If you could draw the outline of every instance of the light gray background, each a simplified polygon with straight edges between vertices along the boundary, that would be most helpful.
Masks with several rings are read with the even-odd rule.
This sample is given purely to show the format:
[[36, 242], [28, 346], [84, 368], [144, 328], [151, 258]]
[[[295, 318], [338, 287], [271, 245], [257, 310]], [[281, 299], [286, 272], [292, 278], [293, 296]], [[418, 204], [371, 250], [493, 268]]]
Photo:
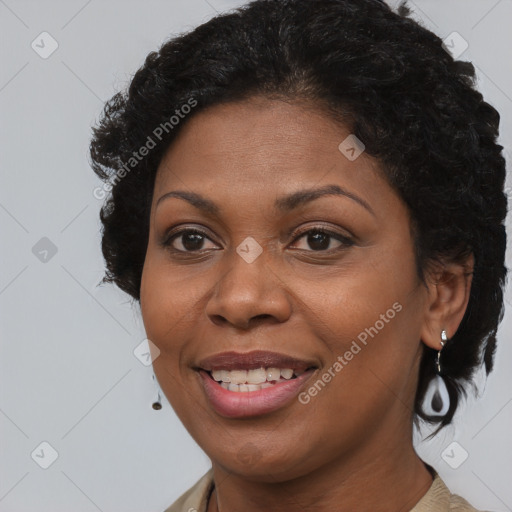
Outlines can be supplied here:
[[[2, 252], [0, 281], [1, 365], [0, 425], [1, 437], [0, 512], [25, 512], [162, 511], [205, 472], [211, 463], [178, 421], [164, 396], [162, 411], [150, 409], [156, 390], [150, 366], [144, 366], [132, 353], [145, 337], [138, 307], [132, 307], [127, 296], [112, 286], [96, 287], [103, 274], [98, 214], [101, 203], [91, 193], [100, 183], [88, 166], [87, 153], [91, 127], [106, 100], [126, 85], [149, 51], [154, 50], [169, 36], [190, 29], [219, 12], [243, 3], [225, 0], [71, 1], [0, 0], [1, 67], [0, 72], [1, 157], [0, 222]], [[420, 455], [437, 469], [453, 492], [461, 494], [479, 508], [500, 511], [512, 510], [511, 370], [511, 316], [508, 308], [499, 333], [496, 368], [482, 388], [480, 400], [470, 400], [455, 422], [431, 443], [416, 442]], [[477, 67], [480, 90], [502, 115], [501, 140], [510, 163], [512, 143], [511, 0], [418, 0], [410, 3], [418, 19], [443, 38], [456, 31], [470, 44], [460, 59], [472, 61]], [[47, 60], [40, 57], [30, 45], [44, 30], [58, 42], [58, 48]], [[470, 456], [455, 470], [440, 455], [455, 440]], [[31, 250], [45, 236], [57, 247], [57, 253], [42, 263]], [[51, 453], [41, 442], [49, 442], [59, 456], [47, 470], [36, 464]], [[457, 447], [451, 458], [460, 457], [463, 452]]]

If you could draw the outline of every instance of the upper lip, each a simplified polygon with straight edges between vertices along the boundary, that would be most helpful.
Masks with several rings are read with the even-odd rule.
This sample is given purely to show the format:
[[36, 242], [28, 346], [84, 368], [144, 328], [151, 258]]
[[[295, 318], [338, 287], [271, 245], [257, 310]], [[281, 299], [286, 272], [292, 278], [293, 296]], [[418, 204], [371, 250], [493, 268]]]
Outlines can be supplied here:
[[243, 353], [232, 351], [219, 353], [208, 357], [200, 361], [197, 366], [197, 369], [202, 369], [206, 371], [248, 369], [246, 370], [261, 368], [287, 368], [297, 370], [306, 370], [311, 367], [318, 367], [314, 361], [301, 359], [284, 354], [268, 351], [257, 350]]

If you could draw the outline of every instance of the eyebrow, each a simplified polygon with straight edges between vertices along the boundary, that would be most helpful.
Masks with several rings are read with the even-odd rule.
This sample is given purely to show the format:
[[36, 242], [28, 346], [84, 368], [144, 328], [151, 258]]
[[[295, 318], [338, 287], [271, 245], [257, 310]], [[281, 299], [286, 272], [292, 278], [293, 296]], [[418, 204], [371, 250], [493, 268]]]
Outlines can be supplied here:
[[[354, 201], [363, 207], [374, 216], [376, 215], [370, 205], [360, 197], [334, 184], [332, 184], [316, 189], [306, 189], [297, 191], [289, 195], [278, 198], [275, 202], [275, 208], [284, 213], [291, 211], [318, 198], [325, 196], [344, 196]], [[195, 207], [209, 214], [218, 216], [220, 212], [219, 207], [212, 201], [196, 193], [187, 191], [177, 190], [163, 194], [157, 201], [155, 208], [164, 200], [173, 197], [182, 199], [188, 202]]]

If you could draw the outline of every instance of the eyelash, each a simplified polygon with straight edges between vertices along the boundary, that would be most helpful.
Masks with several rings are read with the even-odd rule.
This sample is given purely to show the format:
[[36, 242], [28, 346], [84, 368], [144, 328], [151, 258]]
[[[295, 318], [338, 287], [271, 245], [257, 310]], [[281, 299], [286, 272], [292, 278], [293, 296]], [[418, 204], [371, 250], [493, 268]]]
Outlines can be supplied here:
[[[339, 247], [334, 249], [320, 250], [316, 251], [312, 250], [305, 250], [305, 252], [320, 253], [329, 253], [338, 251], [354, 245], [354, 241], [348, 237], [322, 227], [312, 227], [294, 237], [293, 243], [311, 233], [320, 233], [337, 240], [343, 244]], [[189, 254], [200, 253], [202, 250], [192, 251], [185, 251], [173, 248], [172, 244], [174, 240], [186, 234], [196, 234], [204, 237], [211, 241], [211, 240], [205, 232], [194, 228], [186, 228], [172, 234], [164, 239], [162, 245], [173, 253]]]

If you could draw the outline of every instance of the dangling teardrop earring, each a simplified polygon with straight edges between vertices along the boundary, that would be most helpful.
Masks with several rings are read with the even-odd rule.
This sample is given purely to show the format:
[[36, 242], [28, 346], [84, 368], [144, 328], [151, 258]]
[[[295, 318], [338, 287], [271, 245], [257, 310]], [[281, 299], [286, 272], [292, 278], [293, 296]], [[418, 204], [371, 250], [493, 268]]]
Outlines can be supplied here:
[[[152, 403], [152, 407], [154, 410], [158, 410], [162, 409], [161, 398], [160, 392], [159, 388], [158, 388], [156, 400]], [[155, 374], [153, 372], [152, 378], [157, 386], [158, 387]]]
[[441, 348], [438, 352], [436, 360], [436, 374], [429, 384], [428, 388], [425, 395], [424, 404], [424, 409], [427, 414], [431, 416], [443, 416], [448, 412], [450, 405], [450, 400], [448, 391], [444, 380], [441, 375], [441, 369], [440, 360], [441, 352], [448, 340], [445, 329], [441, 333]]

